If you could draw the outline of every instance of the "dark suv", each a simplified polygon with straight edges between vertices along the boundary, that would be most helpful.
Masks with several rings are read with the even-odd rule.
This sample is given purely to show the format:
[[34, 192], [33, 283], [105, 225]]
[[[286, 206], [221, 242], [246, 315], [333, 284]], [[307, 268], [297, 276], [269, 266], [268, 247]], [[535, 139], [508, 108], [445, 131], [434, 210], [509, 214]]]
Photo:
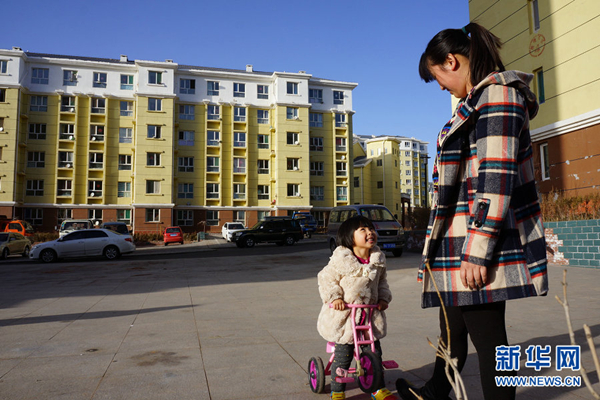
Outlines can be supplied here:
[[270, 243], [275, 243], [280, 246], [285, 245], [292, 245], [303, 238], [302, 230], [297, 222], [288, 217], [269, 217], [260, 221], [250, 229], [238, 231], [233, 234], [232, 239], [238, 247], [252, 247], [257, 243], [267, 242]]

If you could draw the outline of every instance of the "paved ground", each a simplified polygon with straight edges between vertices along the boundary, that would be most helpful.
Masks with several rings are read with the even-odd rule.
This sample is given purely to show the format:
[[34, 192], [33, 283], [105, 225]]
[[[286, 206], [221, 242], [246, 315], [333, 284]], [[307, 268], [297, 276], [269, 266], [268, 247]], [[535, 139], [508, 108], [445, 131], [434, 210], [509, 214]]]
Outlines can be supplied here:
[[[191, 245], [139, 249], [136, 253], [113, 262], [98, 260], [68, 261], [47, 265], [14, 258], [0, 262], [0, 399], [200, 399], [223, 400], [246, 399], [327, 399], [327, 394], [315, 395], [308, 389], [305, 366], [312, 355], [326, 358], [325, 344], [316, 331], [316, 319], [320, 308], [315, 275], [328, 260], [329, 252], [325, 243], [317, 237], [290, 247], [260, 245], [252, 249], [241, 249], [214, 239]], [[434, 359], [433, 349], [427, 344], [427, 338], [435, 341], [438, 334], [436, 309], [420, 309], [419, 288], [415, 278], [419, 255], [406, 254], [400, 258], [388, 257], [389, 281], [395, 297], [388, 312], [389, 335], [383, 342], [385, 358], [396, 360], [401, 367], [386, 372], [386, 384], [391, 390], [397, 377], [406, 377], [419, 385], [430, 375]], [[562, 267], [552, 265], [551, 270], [551, 296], [508, 302], [509, 341], [520, 346], [569, 344], [563, 309], [553, 297], [561, 294]], [[598, 391], [600, 386], [582, 330], [586, 322], [600, 345], [599, 270], [567, 267], [572, 318], [577, 341], [582, 344], [582, 361]], [[586, 388], [518, 388], [518, 399], [590, 399]], [[476, 357], [472, 353], [463, 373], [470, 399], [480, 399]], [[519, 375], [550, 376], [576, 374], [549, 368], [539, 372], [525, 367], [523, 354]], [[354, 384], [349, 384], [347, 394], [352, 400], [369, 399]]]

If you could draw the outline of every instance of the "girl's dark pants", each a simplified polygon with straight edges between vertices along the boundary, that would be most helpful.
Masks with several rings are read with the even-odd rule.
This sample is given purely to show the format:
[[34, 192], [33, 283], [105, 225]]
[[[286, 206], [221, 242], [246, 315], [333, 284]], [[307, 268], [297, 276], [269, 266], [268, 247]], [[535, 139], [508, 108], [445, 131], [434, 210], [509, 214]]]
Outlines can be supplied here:
[[[339, 383], [335, 381], [336, 373], [337, 368], [348, 369], [352, 362], [354, 354], [354, 344], [343, 344], [335, 343], [334, 359], [331, 366], [331, 392], [341, 392], [345, 391], [346, 383]], [[376, 339], [375, 344], [375, 349], [380, 358], [382, 357], [382, 353], [380, 341]], [[361, 346], [363, 350], [371, 348], [369, 346]], [[377, 388], [374, 390], [378, 390], [382, 388]]]
[[[466, 361], [468, 352], [468, 335], [475, 346], [479, 360], [480, 376], [484, 397], [488, 400], [510, 400], [515, 399], [516, 387], [497, 387], [494, 376], [515, 376], [517, 371], [496, 371], [495, 350], [496, 346], [508, 345], [505, 323], [505, 301], [469, 306], [446, 307], [450, 329], [451, 342], [451, 356], [458, 359], [458, 370], [461, 371]], [[425, 399], [447, 399], [452, 388], [445, 374], [445, 361], [437, 356], [432, 378], [423, 387], [421, 394]], [[441, 337], [447, 344], [447, 333], [444, 315], [440, 307], [440, 319]]]

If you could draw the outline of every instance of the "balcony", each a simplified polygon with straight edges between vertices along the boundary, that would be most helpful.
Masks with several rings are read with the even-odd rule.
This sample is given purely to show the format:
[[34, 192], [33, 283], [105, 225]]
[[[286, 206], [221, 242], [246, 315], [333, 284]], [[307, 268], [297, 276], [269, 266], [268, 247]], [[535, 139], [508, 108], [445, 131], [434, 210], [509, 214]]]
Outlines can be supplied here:
[[102, 190], [89, 190], [88, 193], [88, 197], [102, 197]]
[[90, 136], [90, 141], [95, 142], [104, 142], [104, 135], [92, 134]]
[[347, 171], [345, 170], [337, 170], [336, 172], [336, 176], [347, 176]]

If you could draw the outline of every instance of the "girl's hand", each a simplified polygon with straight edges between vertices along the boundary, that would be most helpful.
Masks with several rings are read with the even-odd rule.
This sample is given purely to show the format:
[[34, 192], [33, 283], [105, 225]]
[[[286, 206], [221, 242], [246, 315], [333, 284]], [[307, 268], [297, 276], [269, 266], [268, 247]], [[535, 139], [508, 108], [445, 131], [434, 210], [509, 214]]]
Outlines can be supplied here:
[[336, 310], [341, 311], [345, 309], [346, 307], [345, 303], [342, 299], [339, 299], [335, 300], [331, 303], [333, 308]]
[[468, 288], [473, 290], [477, 290], [484, 287], [487, 282], [487, 267], [482, 266], [475, 264], [463, 261], [461, 262], [460, 273], [461, 280], [464, 286]]
[[389, 306], [389, 305], [386, 301], [380, 300], [378, 302], [378, 310], [382, 311], [386, 310]]

